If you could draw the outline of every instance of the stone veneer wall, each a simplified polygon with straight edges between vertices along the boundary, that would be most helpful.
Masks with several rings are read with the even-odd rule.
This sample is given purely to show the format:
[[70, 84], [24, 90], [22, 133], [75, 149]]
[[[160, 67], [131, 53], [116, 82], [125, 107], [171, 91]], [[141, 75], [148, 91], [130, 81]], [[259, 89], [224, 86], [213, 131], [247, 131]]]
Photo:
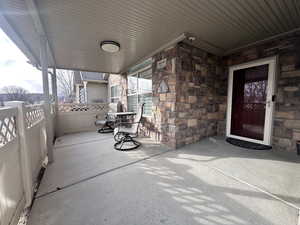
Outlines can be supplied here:
[[[181, 43], [156, 54], [153, 58], [152, 69], [153, 115], [143, 119], [143, 125], [140, 130], [143, 135], [152, 137], [173, 148], [175, 148], [198, 141], [204, 137], [218, 135], [219, 122], [223, 122], [225, 117], [226, 101], [226, 88], [223, 87], [228, 85], [221, 66], [221, 59], [214, 56], [199, 49], [183, 43]], [[169, 89], [167, 93], [160, 93], [159, 88], [162, 81], [166, 83]], [[157, 62], [166, 58], [166, 66], [160, 69], [157, 66]], [[112, 80], [115, 85], [118, 82]], [[123, 89], [126, 88], [123, 82]]]
[[[278, 55], [279, 67], [279, 72], [277, 75], [277, 96], [274, 119], [273, 142], [273, 147], [276, 149], [295, 152], [296, 141], [300, 139], [300, 34], [294, 33], [285, 37], [274, 40], [252, 47], [243, 50], [225, 57], [220, 58], [185, 43], [180, 43], [173, 47], [165, 50], [157, 54], [153, 57], [153, 116], [143, 120], [142, 133], [148, 136], [154, 137], [170, 147], [175, 148], [197, 141], [204, 137], [216, 135], [225, 135], [225, 130], [226, 122], [225, 118], [227, 102], [227, 88], [228, 70], [229, 66], [238, 64], [270, 56]], [[163, 79], [169, 88], [169, 93], [159, 93], [159, 86]], [[162, 69], [157, 69], [157, 62], [166, 58], [166, 66]], [[127, 90], [127, 84], [125, 76], [123, 76], [121, 85]], [[126, 107], [126, 96], [122, 96], [122, 102]]]
[[227, 80], [224, 74], [220, 58], [185, 43], [179, 43], [178, 48], [176, 68], [177, 79], [176, 88], [176, 117], [175, 121], [176, 127], [176, 147], [177, 147], [196, 142], [205, 137], [218, 135], [219, 122], [224, 121], [225, 117], [227, 92], [226, 93]]
[[[173, 148], [176, 148], [176, 125], [175, 121], [176, 117], [176, 89], [177, 79], [176, 68], [177, 46], [173, 47], [165, 50], [157, 54], [153, 57], [152, 70], [152, 80], [153, 102], [153, 112], [152, 125], [150, 128], [154, 129], [151, 131], [158, 134], [156, 135], [161, 142]], [[159, 90], [160, 85], [163, 80], [168, 87], [169, 91], [165, 93], [160, 93]], [[160, 69], [157, 68], [157, 62], [163, 59], [166, 59], [166, 65], [164, 68]]]
[[[160, 132], [161, 142], [171, 147], [175, 148], [198, 141], [204, 137], [216, 135], [218, 134], [219, 121], [224, 122], [226, 106], [226, 92], [223, 87], [227, 82], [222, 69], [221, 63], [221, 59], [199, 49], [183, 43], [179, 43], [178, 45], [161, 52], [153, 57], [153, 122], [154, 130]], [[169, 91], [166, 93], [159, 93], [159, 86], [163, 80], [168, 85]], [[157, 62], [166, 58], [166, 66], [162, 69], [157, 69]]]
[[273, 127], [273, 140], [272, 144], [274, 149], [295, 152], [296, 150], [296, 141], [300, 139], [300, 33], [295, 33], [279, 38], [275, 40], [271, 40], [262, 44], [248, 48], [226, 57], [223, 59], [223, 63], [228, 67], [232, 65], [238, 64], [258, 59], [278, 55], [278, 70], [276, 80], [277, 78], [276, 86], [277, 84], [276, 95], [277, 95]]

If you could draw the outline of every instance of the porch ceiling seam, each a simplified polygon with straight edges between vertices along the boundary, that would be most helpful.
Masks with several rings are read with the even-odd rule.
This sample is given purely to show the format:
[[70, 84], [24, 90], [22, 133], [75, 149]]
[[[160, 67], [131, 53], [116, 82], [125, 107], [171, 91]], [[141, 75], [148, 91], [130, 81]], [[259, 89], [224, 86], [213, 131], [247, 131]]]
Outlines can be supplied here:
[[[30, 0], [4, 0], [7, 12], [13, 11], [24, 13], [19, 15], [20, 23], [11, 13], [7, 16], [30, 48], [35, 51], [35, 58], [39, 58], [37, 41], [38, 35], [45, 36], [47, 43], [49, 66], [64, 69], [76, 69], [101, 72], [118, 73], [141, 61], [148, 53], [164, 44], [165, 40], [171, 39], [184, 32], [192, 33], [196, 38], [192, 45], [217, 56], [222, 56], [248, 45], [252, 45], [272, 35], [277, 35], [297, 27], [300, 23], [297, 19], [300, 15], [300, 5], [294, 0], [282, 2], [278, 0], [269, 1], [265, 0], [261, 1], [255, 0], [247, 2], [241, 1], [233, 1], [227, 2], [214, 0], [209, 2], [205, 1], [201, 3], [195, 0], [190, 0], [185, 3], [177, 0], [171, 3], [167, 1], [154, 3], [150, 1], [142, 0], [138, 3], [134, 1], [122, 2], [98, 2], [94, 0], [87, 3], [80, 2], [73, 3], [69, 0], [40, 1]], [[122, 47], [120, 53], [113, 55], [109, 55], [99, 51], [99, 40], [114, 39], [120, 43]], [[21, 21], [26, 15], [26, 23]], [[82, 26], [83, 22], [87, 26]], [[104, 7], [108, 8], [101, 11]]]
[[281, 33], [264, 39], [247, 44], [224, 52], [223, 56], [225, 56], [229, 55], [246, 48], [253, 46], [259, 45], [277, 38], [300, 31], [300, 27], [297, 28], [283, 33]]
[[[253, 31], [252, 27], [243, 25], [239, 20], [234, 20], [236, 19], [232, 18], [233, 13], [232, 13], [231, 9], [226, 7], [226, 4], [223, 4], [222, 1], [219, 1], [218, 4], [216, 2], [212, 1], [211, 0], [211, 4], [213, 4], [216, 9], [222, 14], [226, 15], [229, 20], [230, 21], [236, 25], [237, 25], [242, 31], [244, 27], [245, 28], [249, 31], [249, 35], [253, 36], [251, 37], [256, 37], [252, 33], [256, 31], [255, 28]], [[225, 7], [228, 11], [223, 10]], [[230, 12], [231, 12], [231, 14], [227, 13]], [[221, 5], [222, 7], [219, 6]]]
[[[236, 1], [237, 6], [238, 5], [244, 10], [248, 13], [249, 17], [250, 18], [254, 20], [255, 21], [255, 25], [258, 25], [262, 27], [265, 31], [265, 32], [270, 33], [274, 32], [275, 31], [269, 28], [271, 27], [267, 27], [264, 23], [261, 23], [258, 18], [260, 17], [259, 13], [257, 11], [253, 10], [253, 7], [251, 3], [249, 1], [248, 7], [245, 7], [244, 2]], [[255, 16], [251, 13], [255, 13], [257, 15]], [[250, 8], [251, 10], [247, 9]], [[252, 9], [252, 12], [251, 11]]]

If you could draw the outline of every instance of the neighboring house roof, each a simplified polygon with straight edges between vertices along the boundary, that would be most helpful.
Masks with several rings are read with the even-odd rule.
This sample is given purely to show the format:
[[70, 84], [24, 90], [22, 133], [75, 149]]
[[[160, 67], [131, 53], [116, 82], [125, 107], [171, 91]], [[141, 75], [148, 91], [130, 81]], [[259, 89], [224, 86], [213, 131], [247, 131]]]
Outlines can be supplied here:
[[107, 83], [108, 81], [108, 74], [104, 73], [91, 72], [81, 71], [74, 71], [74, 84], [83, 84], [83, 81], [92, 82], [102, 82]]

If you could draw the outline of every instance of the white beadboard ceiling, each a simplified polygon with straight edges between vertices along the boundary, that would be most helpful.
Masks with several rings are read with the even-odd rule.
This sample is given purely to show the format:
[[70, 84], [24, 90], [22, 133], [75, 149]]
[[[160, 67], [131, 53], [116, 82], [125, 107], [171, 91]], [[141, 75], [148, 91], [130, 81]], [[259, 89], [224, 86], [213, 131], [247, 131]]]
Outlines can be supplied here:
[[[193, 35], [197, 38], [194, 44], [199, 47], [212, 53], [221, 55], [230, 50], [295, 29], [300, 27], [300, 1], [296, 0], [41, 0], [35, 2], [58, 68], [66, 68], [93, 71], [117, 73], [127, 68], [149, 54], [185, 32]], [[26, 46], [31, 52], [31, 61], [38, 61], [39, 53], [39, 39], [31, 16], [28, 11], [24, 0], [1, 0], [0, 5], [1, 14], [0, 20], [0, 26], [14, 39], [2, 22], [1, 17], [5, 18], [23, 40]], [[100, 50], [99, 42], [103, 40], [113, 40], [121, 43], [121, 51], [114, 54], [106, 53]]]

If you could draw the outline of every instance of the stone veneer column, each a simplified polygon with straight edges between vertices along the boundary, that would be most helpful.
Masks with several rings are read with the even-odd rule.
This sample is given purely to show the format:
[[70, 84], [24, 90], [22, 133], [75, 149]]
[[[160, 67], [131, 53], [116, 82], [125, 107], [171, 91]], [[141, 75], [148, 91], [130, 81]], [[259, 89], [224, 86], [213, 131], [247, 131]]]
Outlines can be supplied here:
[[[224, 124], [225, 118], [227, 87], [227, 82], [220, 58], [187, 44], [180, 43], [153, 56], [152, 71], [153, 111], [152, 117], [144, 118], [143, 123], [140, 130], [140, 134], [151, 137], [172, 148], [177, 148], [181, 146], [195, 142], [204, 137], [216, 135], [225, 129], [220, 125]], [[126, 73], [118, 80], [112, 80], [113, 85], [119, 83], [122, 87], [121, 101], [124, 106], [127, 107], [127, 84]], [[160, 86], [167, 86], [168, 91], [162, 91]]]
[[227, 91], [226, 93], [226, 77], [225, 80], [220, 58], [206, 52], [190, 45], [183, 43], [179, 43], [177, 54], [177, 69], [176, 104], [176, 118], [175, 122], [176, 128], [176, 147], [180, 147], [184, 145], [196, 142], [205, 137], [217, 135], [219, 122], [225, 120], [226, 100]]
[[[154, 123], [161, 136], [161, 142], [175, 149], [184, 145], [196, 142], [204, 137], [218, 135], [219, 122], [225, 120], [227, 80], [225, 80], [220, 58], [187, 44], [180, 43], [174, 47], [161, 52], [154, 56], [153, 69], [153, 97]], [[168, 93], [160, 93], [159, 88], [162, 81], [165, 81], [169, 88]], [[158, 62], [166, 58], [166, 66], [162, 69], [157, 68]]]
[[[154, 133], [156, 133], [162, 143], [168, 145], [169, 147], [176, 148], [176, 126], [175, 122], [176, 116], [176, 84], [177, 80], [176, 67], [177, 45], [161, 52], [153, 57], [152, 71], [152, 75], [153, 101], [153, 116], [152, 120]], [[168, 88], [168, 92], [164, 93], [160, 92], [159, 90], [162, 82], [166, 84]], [[160, 60], [166, 59], [166, 64], [164, 68], [159, 69], [157, 65]]]

